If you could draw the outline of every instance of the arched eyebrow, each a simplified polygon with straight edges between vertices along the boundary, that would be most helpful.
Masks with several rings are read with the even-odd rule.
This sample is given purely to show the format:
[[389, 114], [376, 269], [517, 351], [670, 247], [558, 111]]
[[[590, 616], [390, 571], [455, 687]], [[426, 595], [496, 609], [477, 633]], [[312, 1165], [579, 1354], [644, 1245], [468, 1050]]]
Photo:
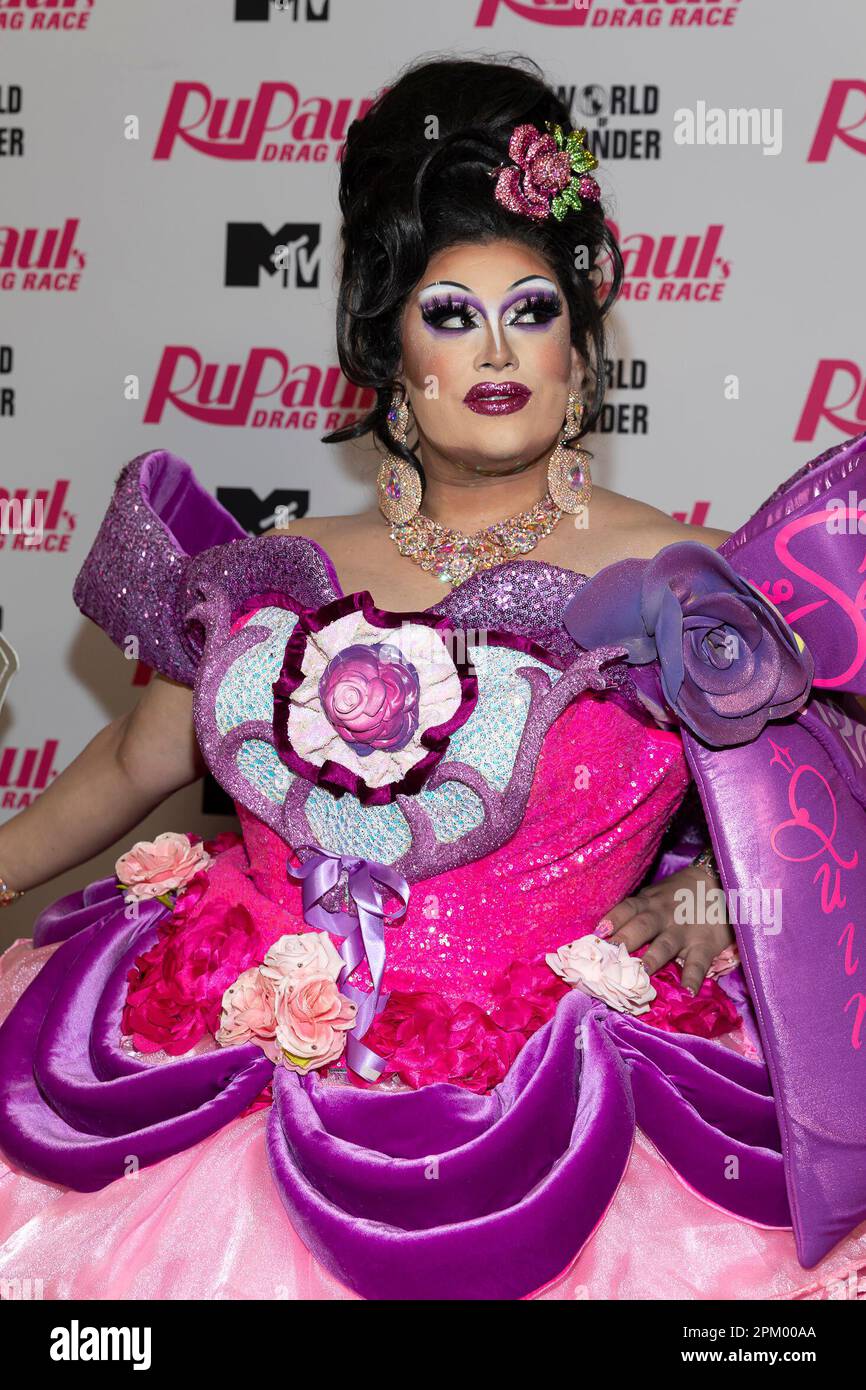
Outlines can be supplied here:
[[[435, 281], [424, 287], [418, 292], [437, 286], [446, 286], [462, 290], [469, 294], [475, 293], [470, 287], [460, 282], [449, 281]], [[549, 277], [539, 274], [533, 274], [522, 278], [515, 282], [506, 289], [505, 294], [525, 283], [529, 281], [541, 280], [545, 280], [552, 284], [554, 283]]]
[[474, 293], [470, 288], [460, 282], [449, 281], [435, 281], [423, 287], [417, 292], [422, 293], [427, 289], [434, 288], [438, 286], [443, 286], [461, 289], [470, 294]]
[[509, 291], [529, 281], [544, 280], [551, 284], [555, 283], [548, 277], [542, 274], [534, 274], [522, 278], [508, 287]]

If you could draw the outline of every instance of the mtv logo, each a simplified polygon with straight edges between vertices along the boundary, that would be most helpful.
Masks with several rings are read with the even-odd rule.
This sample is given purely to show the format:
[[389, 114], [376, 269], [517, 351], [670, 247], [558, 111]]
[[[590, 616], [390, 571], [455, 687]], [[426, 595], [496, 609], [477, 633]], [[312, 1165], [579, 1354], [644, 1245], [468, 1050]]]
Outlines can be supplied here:
[[17, 654], [8, 641], [0, 633], [0, 710], [3, 706], [9, 683], [19, 667], [19, 662]]
[[216, 489], [216, 498], [246, 530], [255, 535], [293, 519], [307, 515], [310, 499], [309, 490], [298, 490], [279, 488], [273, 490], [262, 500], [250, 487], [221, 486]]
[[318, 286], [319, 277], [321, 226], [316, 223], [285, 223], [274, 233], [259, 223], [228, 223], [226, 237], [225, 286], [257, 287], [263, 271], [270, 277], [281, 273], [283, 287], [310, 288]]
[[268, 22], [271, 11], [290, 14], [293, 20], [304, 19], [308, 21], [326, 21], [329, 17], [329, 8], [330, 0], [235, 0], [235, 22]]

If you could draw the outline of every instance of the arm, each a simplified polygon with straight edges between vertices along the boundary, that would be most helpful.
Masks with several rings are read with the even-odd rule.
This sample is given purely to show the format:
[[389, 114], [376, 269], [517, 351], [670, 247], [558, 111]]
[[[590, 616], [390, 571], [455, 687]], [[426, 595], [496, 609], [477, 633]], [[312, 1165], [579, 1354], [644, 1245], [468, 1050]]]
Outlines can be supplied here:
[[131, 829], [173, 792], [199, 778], [207, 771], [195, 738], [192, 719], [192, 690], [157, 674], [132, 710], [104, 727], [31, 806], [27, 807], [0, 828], [0, 873], [11, 889], [30, 889], [93, 857]]

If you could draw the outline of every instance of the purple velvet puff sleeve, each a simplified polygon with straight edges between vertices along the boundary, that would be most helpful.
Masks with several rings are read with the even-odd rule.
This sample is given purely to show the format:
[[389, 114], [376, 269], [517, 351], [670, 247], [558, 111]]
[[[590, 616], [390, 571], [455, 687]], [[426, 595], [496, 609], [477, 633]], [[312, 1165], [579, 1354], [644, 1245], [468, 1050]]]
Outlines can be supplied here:
[[121, 469], [102, 523], [74, 583], [73, 598], [79, 609], [105, 631], [118, 646], [127, 647], [134, 638], [134, 654], [164, 676], [192, 687], [199, 653], [184, 624], [184, 580], [192, 558], [208, 549], [247, 536], [246, 531], [196, 478], [189, 463], [165, 450], [158, 450], [137, 456]]

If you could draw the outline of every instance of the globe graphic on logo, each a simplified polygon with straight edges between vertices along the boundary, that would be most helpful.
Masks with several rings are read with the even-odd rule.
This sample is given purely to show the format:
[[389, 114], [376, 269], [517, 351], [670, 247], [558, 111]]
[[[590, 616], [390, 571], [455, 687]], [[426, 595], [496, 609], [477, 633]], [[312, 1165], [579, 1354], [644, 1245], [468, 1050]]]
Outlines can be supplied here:
[[578, 97], [579, 107], [583, 114], [597, 118], [605, 113], [609, 107], [609, 101], [607, 92], [602, 86], [593, 84], [581, 88]]

